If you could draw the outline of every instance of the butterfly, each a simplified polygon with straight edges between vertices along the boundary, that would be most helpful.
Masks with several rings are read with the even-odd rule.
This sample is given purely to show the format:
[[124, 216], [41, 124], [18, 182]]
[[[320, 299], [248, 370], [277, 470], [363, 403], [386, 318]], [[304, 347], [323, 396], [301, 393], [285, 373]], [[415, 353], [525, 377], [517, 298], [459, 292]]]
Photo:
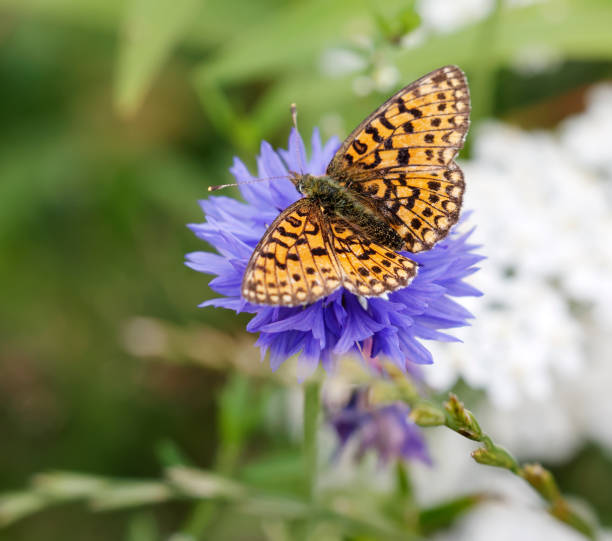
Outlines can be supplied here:
[[293, 173], [290, 179], [303, 196], [281, 213], [270, 226], [254, 250], [246, 268], [241, 289], [243, 298], [253, 304], [291, 307], [313, 303], [342, 287], [354, 294], [365, 297], [382, 296], [409, 285], [417, 273], [417, 264], [401, 252], [418, 252], [430, 249], [447, 234], [458, 219], [464, 191], [464, 177], [454, 158], [463, 145], [469, 125], [470, 99], [466, 76], [457, 66], [446, 66], [427, 74], [396, 93], [363, 121], [346, 139], [329, 164], [323, 177]]

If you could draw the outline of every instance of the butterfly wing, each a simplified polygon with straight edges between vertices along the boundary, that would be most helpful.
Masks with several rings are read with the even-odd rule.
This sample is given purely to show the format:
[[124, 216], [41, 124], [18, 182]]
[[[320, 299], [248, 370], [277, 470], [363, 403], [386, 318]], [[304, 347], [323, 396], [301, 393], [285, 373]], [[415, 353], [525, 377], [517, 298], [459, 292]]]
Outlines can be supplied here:
[[342, 283], [341, 272], [329, 241], [329, 224], [318, 206], [308, 198], [302, 198], [283, 211], [270, 226], [254, 251], [247, 266], [242, 283], [242, 296], [248, 301], [254, 304], [292, 306], [312, 303], [338, 289]]
[[341, 270], [342, 284], [348, 291], [363, 296], [380, 296], [407, 286], [417, 274], [417, 266], [415, 262], [385, 247], [370, 240], [355, 228], [348, 221], [336, 216], [329, 217], [331, 237], [330, 242]]
[[365, 203], [380, 213], [404, 240], [406, 249], [415, 252], [428, 249], [445, 236], [458, 219], [464, 190], [463, 174], [453, 159], [462, 147], [469, 125], [470, 100], [466, 78], [462, 71], [453, 65], [433, 71], [409, 85], [390, 98], [367, 118], [349, 135], [328, 166], [327, 174], [345, 186]]
[[326, 216], [315, 202], [307, 198], [302, 198], [282, 212], [271, 225], [255, 249], [247, 266], [242, 283], [242, 296], [253, 304], [285, 306], [295, 306], [312, 303], [332, 293], [341, 286], [354, 293], [364, 296], [379, 296], [408, 285], [417, 272], [416, 263], [368, 239], [344, 219], [334, 216]]

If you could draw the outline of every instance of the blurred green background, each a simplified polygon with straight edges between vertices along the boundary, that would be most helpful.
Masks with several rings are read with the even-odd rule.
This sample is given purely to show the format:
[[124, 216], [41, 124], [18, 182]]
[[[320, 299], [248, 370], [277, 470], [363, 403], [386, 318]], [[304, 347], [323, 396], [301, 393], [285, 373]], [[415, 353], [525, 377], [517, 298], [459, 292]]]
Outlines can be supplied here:
[[[612, 77], [612, 3], [606, 0], [544, 2], [512, 9], [500, 5], [488, 17], [446, 33], [431, 33], [419, 45], [407, 47], [399, 39], [420, 26], [412, 3], [400, 1], [248, 0], [0, 0], [0, 280], [3, 292], [0, 314], [0, 490], [19, 490], [35, 471], [62, 469], [121, 477], [156, 477], [162, 465], [181, 460], [209, 468], [218, 459], [219, 411], [215, 404], [227, 377], [226, 362], [238, 346], [260, 371], [252, 338], [243, 336], [246, 319], [222, 310], [197, 309], [196, 304], [212, 296], [205, 277], [182, 266], [183, 253], [204, 248], [184, 224], [203, 220], [196, 200], [206, 197], [206, 186], [232, 181], [227, 170], [235, 154], [252, 167], [261, 138], [284, 146], [290, 126], [289, 103], [298, 102], [301, 131], [307, 135], [316, 124], [325, 136], [343, 136], [395, 89], [436, 67], [456, 62], [469, 74], [474, 102], [474, 123], [492, 115], [526, 127], [550, 127], [583, 107], [583, 94], [590, 84]], [[176, 503], [134, 513], [90, 514], [80, 504], [45, 511], [0, 530], [0, 539], [116, 539], [148, 529], [150, 512], [162, 534], [176, 530], [190, 515], [186, 504]], [[588, 449], [557, 472], [573, 490], [594, 501], [604, 523], [612, 524], [612, 503], [600, 494], [600, 471], [612, 471], [611, 463], [595, 449]], [[512, 63], [526, 43], [554, 48], [559, 60], [555, 69], [532, 73], [514, 69]], [[363, 60], [356, 73], [330, 69], [326, 54], [337, 49], [350, 50]], [[392, 65], [400, 77], [367, 93], [353, 91], [357, 74], [376, 82], [376, 74]], [[271, 398], [261, 377], [248, 404], [262, 404]], [[280, 447], [292, 445], [287, 435], [278, 437]], [[272, 438], [254, 427], [255, 437]]]

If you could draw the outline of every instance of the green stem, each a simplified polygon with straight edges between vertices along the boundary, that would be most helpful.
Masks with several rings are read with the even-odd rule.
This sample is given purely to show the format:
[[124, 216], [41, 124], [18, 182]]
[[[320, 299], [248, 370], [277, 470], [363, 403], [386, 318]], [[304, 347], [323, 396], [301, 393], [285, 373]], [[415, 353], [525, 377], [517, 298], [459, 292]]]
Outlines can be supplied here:
[[[248, 380], [240, 374], [233, 374], [224, 389], [219, 402], [218, 422], [219, 430], [219, 446], [216, 457], [214, 470], [220, 474], [230, 476], [234, 473], [239, 461], [244, 441], [244, 428], [241, 424], [240, 419], [248, 403]], [[181, 532], [197, 540], [205, 538], [213, 522], [223, 510], [223, 503], [212, 499], [198, 502], [194, 507]]]
[[304, 388], [304, 453], [307, 494], [311, 501], [313, 500], [316, 492], [317, 471], [317, 439], [318, 419], [320, 408], [320, 383], [317, 381], [309, 381]]
[[548, 510], [551, 515], [591, 539], [597, 539], [593, 527], [576, 512], [560, 492], [552, 473], [538, 464], [521, 465], [508, 451], [494, 442], [492, 438], [481, 430], [473, 414], [451, 393], [448, 401], [444, 405], [447, 415], [445, 425], [463, 436], [485, 444], [472, 452], [472, 456], [477, 463], [503, 468], [524, 479], [532, 486], [549, 505]]
[[506, 449], [495, 443], [493, 439], [482, 430], [475, 417], [454, 394], [450, 393], [448, 401], [441, 406], [428, 401], [422, 400], [407, 383], [404, 375], [392, 366], [387, 368], [395, 386], [391, 393], [387, 382], [381, 384], [380, 388], [373, 387], [372, 394], [378, 400], [387, 393], [394, 400], [402, 400], [411, 407], [411, 419], [420, 426], [445, 426], [465, 437], [484, 444], [472, 452], [472, 456], [476, 462], [505, 469], [522, 478], [547, 502], [549, 514], [591, 539], [596, 539], [594, 528], [575, 511], [559, 490], [553, 475], [539, 464], [531, 464], [521, 465]]

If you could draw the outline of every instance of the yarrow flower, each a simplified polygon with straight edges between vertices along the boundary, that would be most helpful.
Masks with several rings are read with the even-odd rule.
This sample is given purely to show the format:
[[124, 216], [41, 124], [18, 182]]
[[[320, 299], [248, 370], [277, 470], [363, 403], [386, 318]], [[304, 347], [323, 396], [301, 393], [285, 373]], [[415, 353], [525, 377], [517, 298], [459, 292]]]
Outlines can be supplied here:
[[[262, 359], [269, 351], [271, 368], [275, 370], [288, 358], [299, 353], [298, 368], [303, 376], [315, 370], [320, 361], [326, 370], [333, 368], [335, 357], [353, 353], [371, 361], [383, 355], [405, 371], [410, 363], [429, 364], [433, 362], [431, 353], [421, 344], [420, 340], [458, 341], [440, 330], [467, 325], [472, 315], [450, 297], [477, 296], [481, 293], [463, 280], [476, 270], [475, 264], [483, 258], [474, 253], [475, 246], [467, 243], [471, 232], [461, 234], [454, 230], [430, 251], [407, 255], [419, 264], [419, 272], [409, 286], [389, 294], [387, 299], [379, 297], [363, 299], [341, 288], [329, 296], [305, 307], [279, 307], [253, 305], [241, 298], [241, 282], [250, 256], [269, 225], [281, 212], [301, 196], [289, 179], [290, 171], [322, 176], [340, 144], [338, 138], [332, 138], [323, 146], [318, 130], [314, 130], [311, 141], [312, 148], [310, 159], [306, 160], [305, 145], [296, 129], [290, 134], [288, 149], [275, 151], [269, 143], [263, 141], [257, 161], [258, 176], [273, 181], [239, 185], [245, 203], [223, 196], [215, 196], [199, 202], [207, 218], [204, 223], [189, 226], [198, 237], [212, 245], [219, 253], [195, 252], [187, 255], [187, 265], [200, 272], [217, 275], [208, 285], [223, 297], [204, 302], [199, 306], [216, 306], [256, 314], [247, 326], [248, 332], [259, 333], [257, 344], [261, 349]], [[256, 179], [236, 157], [230, 171], [239, 183]]]
[[393, 459], [408, 460], [415, 459], [431, 465], [431, 461], [421, 430], [408, 417], [410, 410], [408, 406], [400, 402], [379, 407], [369, 406], [367, 402], [367, 393], [361, 390], [357, 390], [352, 393], [348, 402], [341, 410], [331, 412], [328, 416], [328, 421], [335, 431], [339, 440], [338, 452], [342, 451], [351, 440], [357, 440], [356, 459], [360, 459], [369, 451], [376, 452], [381, 462], [386, 463]]

